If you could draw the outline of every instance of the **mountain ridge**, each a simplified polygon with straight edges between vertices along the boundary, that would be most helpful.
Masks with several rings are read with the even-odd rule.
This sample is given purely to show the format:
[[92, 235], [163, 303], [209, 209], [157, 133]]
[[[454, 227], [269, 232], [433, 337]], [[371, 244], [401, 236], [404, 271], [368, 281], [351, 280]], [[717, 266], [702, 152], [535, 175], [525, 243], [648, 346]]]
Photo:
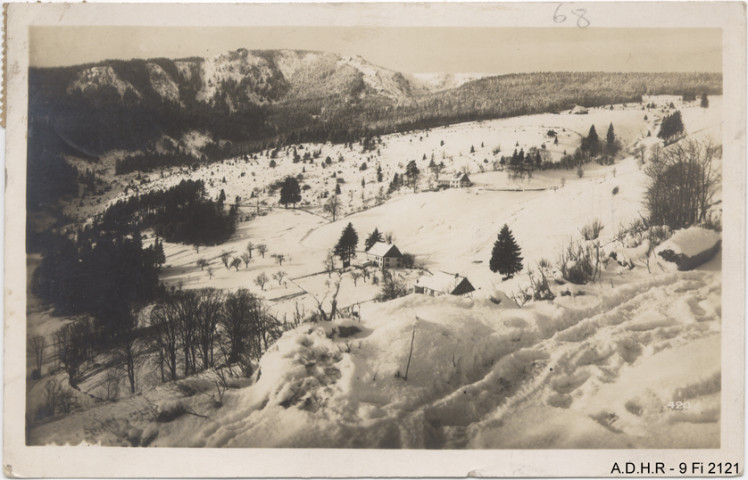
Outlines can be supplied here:
[[[382, 134], [442, 126], [446, 124], [566, 110], [577, 104], [589, 107], [641, 101], [644, 94], [722, 93], [722, 75], [709, 73], [645, 73], [561, 72], [521, 73], [470, 79], [448, 74], [443, 79], [460, 80], [459, 85], [448, 89], [443, 82], [434, 86], [416, 77], [375, 65], [360, 57], [308, 50], [255, 50], [239, 49], [207, 58], [106, 60], [77, 66], [29, 68], [28, 196], [30, 208], [52, 203], [61, 195], [75, 191], [72, 185], [63, 189], [59, 183], [71, 183], [76, 175], [64, 161], [65, 154], [94, 160], [112, 150], [125, 150], [141, 157], [126, 170], [218, 160], [238, 155], [305, 142], [351, 143]], [[197, 151], [163, 139], [179, 139], [194, 132], [208, 139]]]

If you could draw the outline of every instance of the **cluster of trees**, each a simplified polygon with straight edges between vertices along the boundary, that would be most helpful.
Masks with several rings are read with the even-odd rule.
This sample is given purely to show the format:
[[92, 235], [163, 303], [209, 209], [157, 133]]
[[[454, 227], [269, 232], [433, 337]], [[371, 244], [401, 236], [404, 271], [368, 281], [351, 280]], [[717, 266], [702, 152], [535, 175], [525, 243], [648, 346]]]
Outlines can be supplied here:
[[673, 114], [665, 116], [663, 119], [657, 136], [663, 140], [667, 144], [671, 143], [679, 138], [684, 133], [684, 128], [680, 111], [675, 111]]
[[232, 204], [226, 212], [224, 203], [226, 198], [223, 190], [215, 201], [207, 197], [203, 180], [183, 180], [178, 184], [166, 190], [158, 190], [119, 201], [108, 208], [102, 216], [98, 228], [117, 232], [128, 231], [144, 228], [153, 228], [156, 233], [168, 241], [199, 245], [213, 245], [223, 243], [234, 233], [238, 214], [238, 204]]
[[[694, 102], [696, 99], [696, 91], [690, 91], [683, 93], [682, 97], [682, 101], [687, 102]], [[708, 96], [707, 96], [706, 92], [702, 92], [700, 99], [700, 106], [703, 108], [708, 108], [709, 104]]]
[[268, 313], [261, 299], [245, 289], [227, 293], [212, 289], [178, 291], [155, 306], [150, 314], [151, 338], [157, 349], [160, 373], [163, 382], [179, 378], [179, 368], [185, 377], [216, 366], [216, 347], [222, 356], [223, 361], [229, 364], [240, 363], [246, 367], [251, 359], [258, 359], [283, 332], [283, 325]]
[[139, 304], [152, 300], [159, 290], [158, 269], [165, 260], [161, 243], [157, 242], [144, 249], [141, 237], [137, 232], [126, 235], [116, 235], [99, 231], [79, 234], [75, 240], [65, 237], [58, 237], [45, 246], [41, 263], [34, 273], [32, 289], [41, 299], [54, 305], [56, 313], [64, 315], [87, 313], [107, 322], [115, 321], [130, 309], [130, 305]]
[[146, 172], [161, 168], [165, 168], [179, 166], [192, 165], [199, 161], [206, 161], [207, 157], [196, 158], [189, 154], [177, 152], [150, 152], [148, 153], [134, 153], [115, 161], [115, 174], [120, 175], [136, 171]]
[[705, 222], [714, 201], [714, 196], [720, 184], [720, 172], [712, 163], [723, 154], [721, 147], [710, 142], [688, 139], [665, 148], [657, 146], [652, 150], [650, 159], [645, 169], [648, 180], [646, 199], [650, 223], [654, 225], [667, 225], [673, 229], [678, 229]]

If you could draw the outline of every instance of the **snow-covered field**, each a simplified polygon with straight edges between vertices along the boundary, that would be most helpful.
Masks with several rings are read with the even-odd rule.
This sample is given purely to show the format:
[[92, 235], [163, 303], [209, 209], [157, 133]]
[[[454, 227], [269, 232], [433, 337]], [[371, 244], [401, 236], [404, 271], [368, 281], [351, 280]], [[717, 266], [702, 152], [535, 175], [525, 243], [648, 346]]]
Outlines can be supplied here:
[[[425, 270], [464, 274], [477, 289], [467, 298], [412, 295], [385, 303], [372, 302], [380, 287], [342, 273], [339, 307], [356, 305], [359, 318], [341, 318], [330, 324], [303, 324], [287, 333], [265, 354], [251, 385], [227, 390], [221, 406], [216, 403], [212, 372], [166, 384], [143, 382], [141, 394], [110, 403], [86, 403], [90, 408], [36, 426], [29, 431], [29, 443], [97, 443], [119, 445], [238, 447], [557, 448], [711, 448], [719, 445], [720, 391], [721, 255], [692, 272], [679, 272], [653, 255], [648, 263], [646, 247], [627, 248], [615, 239], [620, 230], [641, 216], [645, 177], [636, 157], [628, 155], [611, 166], [587, 165], [580, 179], [574, 170], [536, 171], [531, 179], [516, 183], [492, 163], [516, 149], [545, 146], [556, 160], [575, 149], [593, 123], [602, 138], [611, 122], [627, 150], [656, 143], [657, 124], [667, 109], [642, 110], [640, 104], [591, 109], [589, 115], [547, 114], [449, 126], [426, 131], [384, 136], [378, 150], [362, 153], [359, 145], [305, 145], [296, 152], [321, 151], [314, 163], [293, 163], [290, 149], [279, 152], [273, 169], [266, 155], [247, 160], [238, 157], [192, 171], [173, 169], [148, 174], [139, 191], [168, 187], [185, 178], [204, 179], [212, 197], [223, 188], [229, 200], [240, 195], [244, 216], [256, 211], [258, 203], [265, 214], [239, 224], [236, 234], [223, 245], [199, 248], [166, 243], [162, 279], [169, 287], [248, 289], [264, 297], [279, 319], [298, 309], [310, 312], [331, 287], [323, 262], [348, 222], [355, 226], [361, 244], [373, 229], [392, 234], [398, 249], [415, 255], [417, 269], [397, 272], [410, 285]], [[513, 299], [530, 284], [526, 272], [504, 281], [487, 266], [500, 226], [508, 224], [521, 248], [525, 266], [537, 271], [543, 258], [556, 265], [563, 247], [595, 218], [604, 225], [599, 240], [606, 260], [600, 280], [583, 286], [551, 282], [554, 301], [530, 301], [521, 308]], [[673, 100], [690, 135], [719, 141], [721, 133], [721, 97], [711, 97], [709, 109], [683, 104], [678, 97], [644, 99], [665, 106]], [[375, 194], [413, 159], [424, 174], [417, 194], [406, 187], [376, 207]], [[427, 192], [432, 179], [427, 167], [432, 156], [437, 164], [444, 160], [447, 172], [469, 170], [473, 187]], [[303, 174], [302, 209], [283, 209], [266, 187], [276, 179]], [[255, 248], [250, 265], [228, 270], [219, 260], [222, 253], [239, 256], [249, 242], [268, 245], [264, 258]], [[340, 177], [344, 214], [334, 222], [321, 208], [323, 191], [331, 192]], [[92, 214], [125, 194], [115, 188], [111, 196], [87, 200], [80, 216]], [[44, 332], [50, 319], [35, 311], [29, 314], [29, 330]], [[331, 334], [338, 327], [356, 325], [362, 331], [344, 339]], [[613, 250], [634, 262], [632, 270], [607, 257]], [[156, 422], [161, 411], [187, 411], [173, 420]], [[253, 282], [261, 272], [271, 278], [262, 290]], [[668, 402], [688, 403], [688, 409], [669, 409]], [[558, 132], [558, 146], [545, 134], [550, 128]], [[137, 175], [116, 177], [122, 188]], [[376, 166], [382, 167], [384, 182], [376, 182]], [[328, 155], [334, 162], [325, 169], [320, 164]], [[210, 263], [202, 270], [196, 263], [201, 257]], [[286, 273], [280, 282], [272, 278], [279, 271]], [[353, 264], [366, 261], [361, 250]], [[282, 266], [271, 255], [284, 254]], [[407, 368], [410, 344], [414, 352]]]

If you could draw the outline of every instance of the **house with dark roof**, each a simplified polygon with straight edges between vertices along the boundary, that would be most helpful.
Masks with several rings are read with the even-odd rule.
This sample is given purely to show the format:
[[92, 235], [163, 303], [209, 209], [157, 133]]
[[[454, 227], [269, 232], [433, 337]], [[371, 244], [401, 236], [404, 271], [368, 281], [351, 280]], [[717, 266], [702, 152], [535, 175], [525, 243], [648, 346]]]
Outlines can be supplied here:
[[433, 296], [448, 295], [464, 295], [475, 291], [475, 289], [466, 277], [455, 274], [440, 271], [432, 274], [428, 274], [423, 276], [418, 279], [415, 285], [415, 292]]
[[368, 260], [373, 262], [382, 269], [391, 268], [400, 268], [403, 264], [403, 256], [399, 249], [393, 244], [389, 244], [382, 242], [376, 242], [366, 253]]

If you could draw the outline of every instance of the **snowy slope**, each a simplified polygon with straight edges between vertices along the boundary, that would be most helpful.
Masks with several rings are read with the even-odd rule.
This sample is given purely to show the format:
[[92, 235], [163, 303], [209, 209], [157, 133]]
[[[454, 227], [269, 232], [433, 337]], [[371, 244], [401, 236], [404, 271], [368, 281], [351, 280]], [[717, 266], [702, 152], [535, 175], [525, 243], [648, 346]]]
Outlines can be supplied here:
[[[500, 307], [486, 300], [412, 295], [389, 303], [369, 305], [359, 326], [363, 332], [347, 339], [329, 338], [330, 324], [303, 325], [283, 336], [260, 361], [260, 379], [252, 386], [228, 391], [220, 408], [211, 403], [210, 386], [203, 386], [205, 393], [187, 397], [164, 387], [117, 405], [106, 405], [62, 419], [56, 426], [39, 426], [30, 437], [63, 443], [123, 441], [115, 436], [81, 428], [93, 418], [111, 418], [109, 432], [132, 429], [154, 436], [152, 445], [226, 447], [296, 447], [597, 448], [708, 447], [719, 444], [720, 301], [719, 272], [702, 271], [650, 275], [638, 269], [627, 274], [626, 285], [612, 289], [603, 283], [587, 287], [585, 296], [529, 305], [521, 309]], [[184, 415], [169, 423], [154, 422], [158, 404], [181, 401], [189, 410], [204, 416]], [[670, 401], [689, 402], [687, 410], [669, 410], [666, 405]], [[415, 328], [414, 347], [407, 380], [405, 376], [409, 346]], [[151, 414], [141, 408], [150, 403], [155, 406]]]
[[[477, 169], [498, 143], [505, 151], [539, 144], [548, 128], [558, 129], [569, 146], [594, 123], [600, 133], [612, 119], [618, 133], [629, 146], [654, 143], [656, 121], [664, 112], [642, 112], [638, 106], [591, 110], [589, 115], [547, 115], [459, 125], [383, 138], [380, 154], [357, 152], [338, 145], [306, 145], [304, 149], [321, 149], [321, 158], [347, 156], [329, 167], [291, 162], [289, 150], [278, 153], [276, 169], [267, 168], [268, 158], [232, 159], [191, 172], [176, 169], [143, 185], [143, 191], [176, 183], [187, 175], [205, 180], [212, 197], [224, 188], [229, 199], [241, 195], [243, 216], [261, 206], [266, 214], [240, 224], [236, 235], [223, 245], [197, 249], [167, 243], [163, 282], [184, 287], [249, 288], [265, 298], [279, 319], [299, 306], [308, 310], [330, 289], [322, 262], [347, 223], [352, 223], [362, 239], [375, 228], [393, 234], [395, 243], [427, 269], [464, 274], [478, 290], [468, 298], [411, 295], [385, 303], [370, 302], [379, 289], [346, 273], [341, 276], [340, 306], [357, 305], [358, 318], [340, 318], [333, 324], [304, 324], [286, 333], [262, 358], [251, 385], [236, 384], [218, 405], [211, 372], [151, 388], [115, 403], [97, 403], [82, 411], [35, 426], [28, 435], [31, 443], [96, 443], [119, 445], [238, 447], [565, 448], [711, 448], [720, 444], [721, 255], [691, 272], [672, 272], [653, 255], [647, 266], [645, 246], [613, 242], [621, 226], [639, 217], [645, 179], [634, 156], [610, 166], [586, 165], [582, 179], [565, 170], [538, 171], [530, 182], [514, 183], [503, 173]], [[633, 261], [633, 270], [606, 257], [601, 280], [587, 285], [551, 284], [555, 300], [530, 302], [520, 308], [508, 299], [529, 283], [525, 272], [506, 282], [487, 268], [491, 247], [502, 224], [508, 224], [522, 250], [525, 266], [535, 269], [543, 257], [555, 265], [562, 247], [594, 218], [604, 224], [600, 239], [604, 253], [615, 251]], [[425, 168], [432, 153], [456, 170], [469, 164], [474, 186], [467, 189], [412, 193], [405, 189], [381, 205], [357, 212], [352, 200], [360, 195], [362, 177], [371, 193], [376, 163], [382, 164], [386, 182], [412, 158]], [[304, 193], [305, 210], [269, 208], [278, 198], [263, 191], [271, 180], [301, 173], [311, 188]], [[710, 109], [682, 109], [687, 130], [720, 138], [720, 98], [712, 98]], [[322, 214], [320, 193], [335, 186], [333, 175], [345, 178], [342, 197], [351, 199], [343, 217], [334, 222]], [[256, 250], [249, 266], [228, 270], [219, 262], [220, 253], [243, 253], [248, 241], [269, 245], [264, 259]], [[269, 283], [262, 292], [253, 282], [259, 273], [274, 274], [283, 269], [286, 281]], [[362, 331], [344, 339], [331, 333], [341, 326], [356, 326]], [[35, 332], [48, 330], [43, 312], [29, 321]], [[195, 265], [200, 257], [210, 261], [213, 277]], [[667, 407], [670, 402], [688, 403], [688, 408], [677, 410]], [[273, 261], [272, 253], [286, 254], [283, 266]], [[419, 271], [402, 272], [405, 280], [412, 283]], [[164, 421], [164, 411], [183, 413]], [[408, 353], [412, 340], [414, 347], [409, 368]], [[687, 237], [683, 248], [695, 247]]]

